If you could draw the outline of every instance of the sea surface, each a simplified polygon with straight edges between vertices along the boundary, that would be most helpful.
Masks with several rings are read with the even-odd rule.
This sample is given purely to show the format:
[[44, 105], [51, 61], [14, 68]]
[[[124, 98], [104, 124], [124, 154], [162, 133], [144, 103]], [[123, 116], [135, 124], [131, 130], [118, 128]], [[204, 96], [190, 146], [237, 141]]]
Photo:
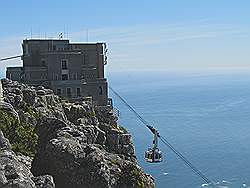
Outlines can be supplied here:
[[[153, 124], [164, 137], [205, 175], [214, 182], [216, 188], [243, 188], [250, 187], [250, 71], [227, 71], [223, 70], [213, 71], [199, 71], [136, 72], [110, 73], [107, 76], [111, 86], [122, 96], [148, 121]], [[153, 176], [158, 188], [185, 188], [214, 187], [206, 184], [203, 180], [192, 172], [172, 151], [160, 142], [159, 146], [163, 153], [164, 159], [162, 163], [153, 164], [144, 162], [144, 153], [151, 144], [153, 136], [145, 127], [142, 123], [137, 120], [134, 114], [130, 112], [122, 102], [115, 96], [110, 91], [110, 95], [113, 99], [114, 105], [120, 112], [119, 123], [130, 131], [132, 135], [139, 163], [145, 171]]]

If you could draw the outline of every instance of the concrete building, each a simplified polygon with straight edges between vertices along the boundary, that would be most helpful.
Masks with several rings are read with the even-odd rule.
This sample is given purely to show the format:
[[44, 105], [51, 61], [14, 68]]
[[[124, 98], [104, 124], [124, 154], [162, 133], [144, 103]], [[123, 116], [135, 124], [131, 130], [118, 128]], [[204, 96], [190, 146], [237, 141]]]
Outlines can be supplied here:
[[105, 77], [104, 79], [104, 66], [107, 62], [106, 51], [107, 51], [105, 43], [70, 43], [69, 40], [48, 40], [33, 39], [29, 40], [24, 40], [22, 45], [23, 51], [23, 67], [8, 67], [6, 73], [7, 78], [19, 81], [27, 84], [36, 86], [41, 85], [51, 88], [56, 94], [73, 99], [84, 97], [91, 96], [96, 105], [106, 105], [108, 101], [107, 96], [107, 82]]

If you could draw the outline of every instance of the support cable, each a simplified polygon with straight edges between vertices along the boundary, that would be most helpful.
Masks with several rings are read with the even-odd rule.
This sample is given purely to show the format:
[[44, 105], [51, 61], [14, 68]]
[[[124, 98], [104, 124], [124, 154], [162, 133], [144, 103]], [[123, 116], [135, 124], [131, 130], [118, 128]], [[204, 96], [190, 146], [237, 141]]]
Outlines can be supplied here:
[[0, 61], [3, 61], [17, 58], [24, 56], [22, 55], [17, 55], [19, 56], [14, 56], [5, 58], [1, 58]]
[[[167, 139], [162, 136], [158, 134], [158, 136], [162, 142], [164, 144], [178, 156], [185, 164], [186, 165], [198, 176], [204, 180], [207, 184], [209, 184], [213, 185], [213, 182], [208, 178], [196, 167], [185, 157], [171, 144], [167, 141]], [[154, 133], [154, 127], [149, 124], [143, 117], [134, 110], [134, 108], [125, 101], [111, 86], [109, 86], [109, 89], [125, 104], [130, 111], [134, 113], [139, 120], [153, 133]]]

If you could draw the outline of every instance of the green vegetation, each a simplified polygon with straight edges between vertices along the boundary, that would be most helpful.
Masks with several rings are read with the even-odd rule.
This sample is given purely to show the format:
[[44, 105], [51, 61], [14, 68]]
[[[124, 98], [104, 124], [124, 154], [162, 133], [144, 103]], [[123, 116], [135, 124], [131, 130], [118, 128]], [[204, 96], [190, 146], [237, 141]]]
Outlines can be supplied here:
[[113, 159], [110, 161], [112, 165], [114, 164], [115, 165], [119, 165], [119, 162], [115, 159]]
[[94, 110], [95, 109], [92, 109], [86, 112], [86, 116], [91, 118], [96, 116], [96, 114]]
[[29, 114], [37, 119], [41, 116], [40, 115], [39, 113], [34, 111], [32, 106], [26, 103], [23, 109], [25, 111], [23, 112], [28, 112]]
[[69, 102], [69, 98], [68, 98], [64, 96], [59, 96], [59, 102], [64, 103], [62, 102], [67, 102], [65, 103]]
[[120, 183], [122, 185], [127, 185], [127, 187], [131, 187], [142, 188], [146, 187], [146, 181], [145, 176], [142, 171], [133, 164], [132, 163], [127, 165], [126, 165], [121, 168], [122, 171], [121, 172], [118, 187]]
[[124, 133], [127, 134], [129, 133], [126, 128], [125, 128], [122, 126], [117, 127]]
[[35, 154], [38, 138], [37, 134], [35, 132], [34, 127], [30, 124], [22, 122], [20, 122], [11, 115], [1, 110], [0, 111], [0, 128], [3, 132], [6, 138], [8, 138], [12, 146], [13, 151], [19, 153], [33, 157]]

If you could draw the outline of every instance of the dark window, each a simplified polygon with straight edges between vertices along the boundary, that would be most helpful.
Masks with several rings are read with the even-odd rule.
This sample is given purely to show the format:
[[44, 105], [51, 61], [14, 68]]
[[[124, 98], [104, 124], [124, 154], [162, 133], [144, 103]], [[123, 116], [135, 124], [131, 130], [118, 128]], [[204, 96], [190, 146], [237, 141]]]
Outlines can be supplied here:
[[84, 64], [89, 64], [89, 57], [86, 53], [84, 56]]
[[80, 97], [81, 95], [81, 89], [79, 88], [77, 88], [77, 97]]
[[103, 95], [103, 90], [101, 86], [99, 86], [99, 95]]
[[61, 89], [58, 88], [57, 91], [57, 95], [61, 95]]
[[53, 46], [53, 50], [56, 50], [56, 46], [54, 44]]
[[68, 68], [67, 64], [67, 60], [62, 60], [61, 63], [62, 70], [67, 70]]
[[73, 74], [72, 78], [74, 79], [72, 80], [77, 80], [77, 74]]
[[71, 97], [71, 88], [67, 88], [67, 96], [70, 97]]
[[46, 66], [46, 61], [44, 60], [41, 61], [42, 65], [42, 66]]
[[62, 74], [62, 80], [68, 80], [68, 74]]

